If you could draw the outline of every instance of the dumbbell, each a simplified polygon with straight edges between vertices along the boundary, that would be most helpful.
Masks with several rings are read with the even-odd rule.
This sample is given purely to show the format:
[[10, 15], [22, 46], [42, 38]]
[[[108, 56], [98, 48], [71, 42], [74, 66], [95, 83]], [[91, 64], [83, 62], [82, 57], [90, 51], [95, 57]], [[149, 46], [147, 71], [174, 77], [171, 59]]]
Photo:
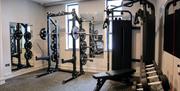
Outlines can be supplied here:
[[149, 87], [154, 86], [161, 85], [164, 90], [165, 91], [169, 91], [170, 87], [168, 79], [165, 75], [159, 75], [159, 81], [151, 82], [149, 82], [147, 78], [141, 78], [141, 83], [139, 84], [137, 84], [137, 86], [141, 86], [143, 88], [139, 88], [139, 90], [147, 91], [151, 91], [151, 88]]
[[94, 60], [90, 59], [89, 60], [87, 54], [81, 54], [80, 56], [80, 60], [81, 60], [83, 65], [85, 65], [86, 64], [88, 60], [91, 62]]
[[[142, 72], [145, 71], [143, 72], [147, 72], [147, 74], [157, 73], [158, 75], [162, 75], [163, 74], [162, 71], [158, 68], [159, 67], [154, 64], [150, 64], [148, 65], [144, 65], [143, 64], [144, 68], [142, 68]], [[144, 69], [144, 70], [143, 71], [143, 69]]]

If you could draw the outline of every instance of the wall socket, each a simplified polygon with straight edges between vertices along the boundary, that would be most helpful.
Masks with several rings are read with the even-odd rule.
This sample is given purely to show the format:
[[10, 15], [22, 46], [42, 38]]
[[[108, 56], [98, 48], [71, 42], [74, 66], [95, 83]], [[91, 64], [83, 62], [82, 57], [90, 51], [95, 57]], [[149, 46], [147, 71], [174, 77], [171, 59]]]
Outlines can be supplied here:
[[6, 67], [10, 66], [10, 64], [5, 64], [5, 68]]

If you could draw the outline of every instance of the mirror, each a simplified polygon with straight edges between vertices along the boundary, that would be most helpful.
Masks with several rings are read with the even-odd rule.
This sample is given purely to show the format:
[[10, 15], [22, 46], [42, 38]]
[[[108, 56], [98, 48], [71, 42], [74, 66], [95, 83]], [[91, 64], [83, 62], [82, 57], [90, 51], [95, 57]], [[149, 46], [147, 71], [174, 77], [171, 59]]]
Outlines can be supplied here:
[[32, 62], [30, 62], [30, 61], [32, 57], [32, 53], [31, 48], [32, 48], [31, 35], [31, 26], [27, 24], [21, 23], [12, 23], [11, 21], [10, 26], [10, 43], [11, 49], [10, 47], [11, 51], [11, 61], [12, 71], [15, 71], [20, 69], [32, 67]]

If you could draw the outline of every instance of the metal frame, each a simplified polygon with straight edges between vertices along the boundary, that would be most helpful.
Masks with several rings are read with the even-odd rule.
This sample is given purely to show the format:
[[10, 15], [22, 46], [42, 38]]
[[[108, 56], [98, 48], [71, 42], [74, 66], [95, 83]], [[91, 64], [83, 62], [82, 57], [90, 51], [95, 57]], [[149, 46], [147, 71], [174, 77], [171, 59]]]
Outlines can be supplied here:
[[[148, 1], [146, 0], [126, 0], [130, 2], [124, 3], [118, 6], [114, 6], [114, 8], [107, 9], [109, 8], [107, 7], [106, 9], [106, 11], [105, 9], [107, 19], [109, 20], [110, 16], [113, 20], [114, 19], [114, 15], [113, 12], [125, 12], [130, 14], [131, 18], [132, 21], [132, 16], [131, 12], [130, 12], [127, 10], [114, 10], [120, 7], [132, 7], [134, 3], [140, 2], [140, 4], [144, 6], [143, 7], [144, 9], [148, 8], [146, 6], [146, 3], [152, 10], [152, 14], [156, 14], [155, 13], [154, 5]], [[108, 24], [107, 26], [107, 40], [108, 38], [107, 43], [107, 69], [109, 72], [110, 66], [109, 68], [110, 64], [110, 56], [109, 41], [109, 29], [110, 31], [109, 27], [110, 28]], [[111, 17], [110, 15], [111, 13]]]

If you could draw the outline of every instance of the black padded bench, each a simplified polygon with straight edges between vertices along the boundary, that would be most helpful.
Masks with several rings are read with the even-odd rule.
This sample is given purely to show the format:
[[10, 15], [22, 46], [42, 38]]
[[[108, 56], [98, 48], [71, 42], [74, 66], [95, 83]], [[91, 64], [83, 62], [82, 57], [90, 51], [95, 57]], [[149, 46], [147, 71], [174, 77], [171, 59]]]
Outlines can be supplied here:
[[135, 70], [133, 69], [124, 69], [122, 70], [116, 70], [105, 72], [98, 73], [93, 75], [93, 78], [96, 79], [97, 79], [97, 83], [95, 88], [94, 91], [99, 91], [105, 82], [106, 80], [110, 80], [121, 81], [119, 79], [127, 78], [127, 79], [133, 76], [131, 75], [135, 73]]

